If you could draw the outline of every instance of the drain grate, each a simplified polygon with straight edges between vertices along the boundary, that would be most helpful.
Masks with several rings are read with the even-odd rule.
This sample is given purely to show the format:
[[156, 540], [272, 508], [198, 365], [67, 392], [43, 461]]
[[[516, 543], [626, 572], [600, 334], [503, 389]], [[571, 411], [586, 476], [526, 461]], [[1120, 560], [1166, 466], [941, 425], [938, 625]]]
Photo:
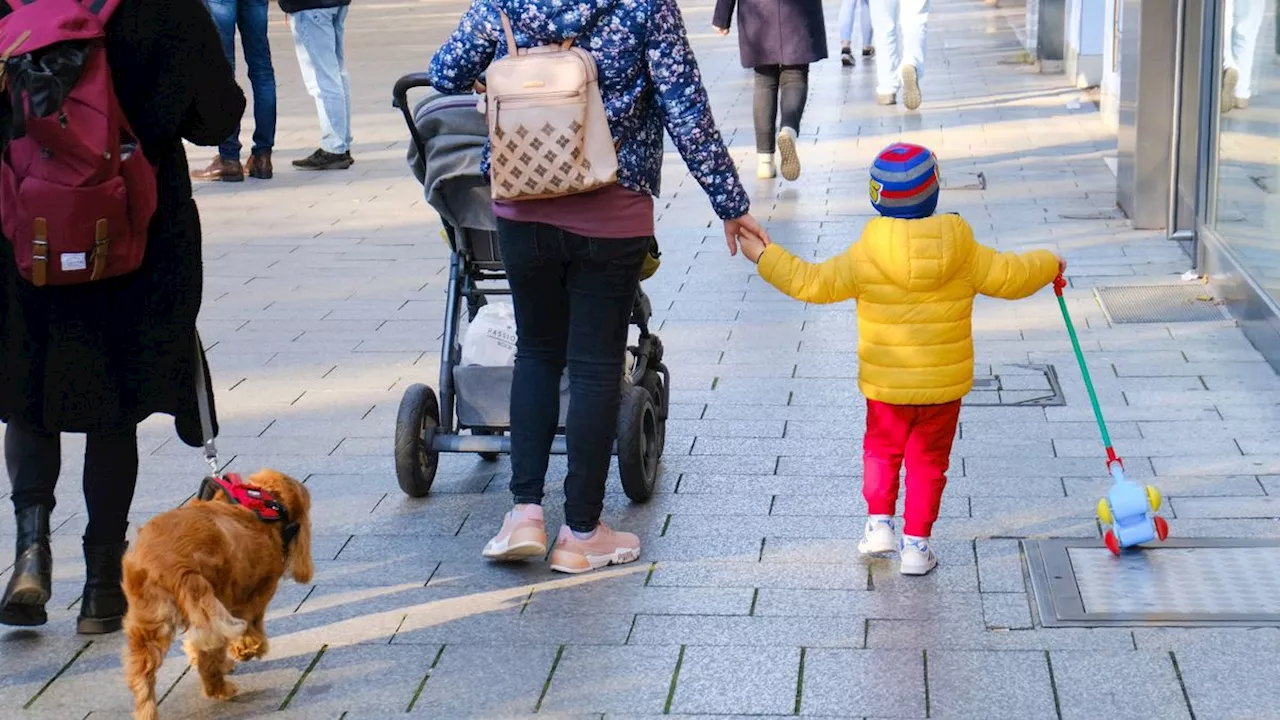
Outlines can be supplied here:
[[1200, 322], [1224, 320], [1228, 317], [1223, 307], [1214, 302], [1206, 287], [1200, 284], [1104, 287], [1095, 289], [1095, 294], [1109, 322], [1117, 324]]
[[1157, 626], [1280, 626], [1280, 541], [1236, 539], [1175, 539], [1141, 551], [1127, 552], [1117, 559], [1096, 540], [1072, 539], [1028, 540], [1023, 543], [1041, 624], [1046, 627]]
[[1020, 364], [994, 367], [992, 375], [976, 376], [972, 391], [963, 399], [963, 404], [971, 407], [1024, 406], [1037, 407], [1066, 405], [1055, 367], [1051, 365]]

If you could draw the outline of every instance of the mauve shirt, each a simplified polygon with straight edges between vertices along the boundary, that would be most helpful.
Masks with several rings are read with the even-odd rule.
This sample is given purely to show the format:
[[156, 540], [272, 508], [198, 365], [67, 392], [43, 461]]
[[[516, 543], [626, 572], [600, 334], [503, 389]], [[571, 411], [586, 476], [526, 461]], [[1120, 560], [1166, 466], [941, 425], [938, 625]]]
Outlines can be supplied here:
[[511, 202], [495, 201], [493, 207], [496, 216], [511, 221], [537, 223], [553, 226], [574, 234], [591, 238], [625, 238], [652, 237], [655, 233], [653, 197], [615, 184], [595, 191], [555, 198]]

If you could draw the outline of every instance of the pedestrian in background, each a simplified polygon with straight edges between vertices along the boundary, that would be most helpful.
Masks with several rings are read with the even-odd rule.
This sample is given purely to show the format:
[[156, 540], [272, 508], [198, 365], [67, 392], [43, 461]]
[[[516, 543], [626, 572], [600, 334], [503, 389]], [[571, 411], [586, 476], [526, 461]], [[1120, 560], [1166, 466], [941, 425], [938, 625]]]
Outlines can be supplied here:
[[1223, 61], [1223, 77], [1220, 94], [1220, 111], [1225, 114], [1234, 109], [1248, 109], [1252, 93], [1257, 38], [1264, 18], [1265, 0], [1225, 0], [1224, 12]]
[[894, 105], [897, 101], [897, 92], [901, 90], [905, 107], [910, 110], [918, 109], [922, 101], [921, 81], [923, 74], [926, 52], [926, 34], [930, 0], [869, 0], [877, 58], [877, 102], [882, 105]]
[[860, 16], [860, 34], [862, 41], [862, 57], [867, 58], [873, 56], [875, 52], [873, 41], [873, 26], [870, 13], [869, 0], [843, 0], [840, 9], [838, 19], [841, 47], [841, 64], [847, 67], [855, 66], [856, 62], [852, 50], [852, 41], [855, 16]]
[[312, 171], [348, 169], [354, 161], [351, 155], [351, 98], [348, 72], [345, 63], [344, 40], [345, 22], [351, 0], [279, 0], [294, 38], [296, 52], [305, 87], [316, 103], [321, 133], [320, 147], [308, 157], [292, 161], [295, 168]]
[[272, 157], [277, 121], [277, 101], [276, 84], [268, 37], [268, 0], [203, 0], [220, 35], [222, 54], [235, 72], [235, 35], [238, 27], [252, 92], [254, 119], [253, 144], [247, 166], [241, 164], [240, 126], [218, 147], [218, 155], [208, 167], [191, 173], [196, 180], [232, 182], [243, 181], [245, 175], [257, 179], [269, 179], [273, 176]]
[[757, 176], [762, 179], [775, 178], [774, 150], [781, 154], [781, 171], [784, 178], [794, 182], [801, 172], [796, 143], [807, 98], [809, 65], [828, 57], [822, 0], [717, 0], [713, 17], [713, 28], [722, 35], [728, 35], [735, 6], [738, 12], [740, 56], [742, 67], [755, 70], [753, 116], [758, 158]]

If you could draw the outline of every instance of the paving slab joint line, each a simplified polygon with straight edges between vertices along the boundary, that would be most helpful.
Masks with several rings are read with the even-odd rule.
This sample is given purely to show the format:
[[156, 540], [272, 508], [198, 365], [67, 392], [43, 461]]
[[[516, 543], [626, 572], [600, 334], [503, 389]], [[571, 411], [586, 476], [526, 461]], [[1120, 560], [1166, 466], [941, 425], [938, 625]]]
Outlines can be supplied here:
[[646, 576], [644, 583], [645, 587], [649, 586], [653, 575], [658, 565], [656, 561], [650, 562], [650, 567]]
[[1063, 716], [1059, 691], [1053, 667], [1050, 651], [1044, 650], [1044, 656], [1046, 661], [1056, 714], [1058, 719], [1062, 720]]
[[1183, 698], [1186, 707], [1191, 720], [1196, 720], [1196, 716], [1182, 672], [1174, 651], [1169, 651], [1169, 655]]
[[282, 711], [286, 710], [288, 706], [299, 691], [309, 675], [314, 669], [328, 648], [328, 644], [324, 644], [313, 658], [304, 671], [289, 693], [284, 699], [277, 711]]
[[421, 695], [425, 688], [427, 682], [440, 661], [448, 645], [442, 645], [436, 654], [433, 660], [416, 689], [414, 694], [405, 710], [406, 714], [412, 712]]
[[94, 641], [90, 640], [85, 642], [77, 652], [45, 683], [41, 687], [23, 706], [24, 711], [30, 708], [56, 680], [60, 677], [91, 647]]
[[925, 717], [931, 719], [931, 698], [929, 680], [928, 650], [923, 648], [922, 653], [923, 681], [924, 685]]
[[161, 705], [172, 693], [177, 687], [182, 680], [191, 671], [192, 667], [189, 663], [171, 684], [169, 687], [157, 701], [157, 706]]
[[804, 680], [805, 661], [807, 651], [807, 647], [801, 647], [796, 690], [793, 715], [800, 715], [802, 706], [802, 700]]
[[677, 661], [670, 684], [668, 693], [664, 707], [663, 714], [667, 715], [671, 714], [674, 697], [677, 689], [678, 681], [686, 651], [687, 646], [682, 644], [679, 650]]
[[753, 589], [753, 593], [749, 610], [748, 615], [754, 617], [759, 595], [759, 588]]
[[560, 644], [547, 677], [544, 683], [542, 690], [533, 710], [535, 714], [539, 712], [552, 683], [554, 675], [560, 664], [566, 645]]

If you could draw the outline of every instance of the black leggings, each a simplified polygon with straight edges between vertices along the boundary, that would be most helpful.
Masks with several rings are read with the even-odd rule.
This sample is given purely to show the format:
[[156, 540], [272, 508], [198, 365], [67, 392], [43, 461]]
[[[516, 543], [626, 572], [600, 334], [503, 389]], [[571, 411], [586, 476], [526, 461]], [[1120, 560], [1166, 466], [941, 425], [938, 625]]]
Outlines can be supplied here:
[[758, 153], [771, 154], [775, 152], [776, 135], [779, 130], [778, 121], [779, 104], [781, 108], [781, 127], [789, 127], [798, 132], [808, 94], [808, 65], [788, 66], [769, 65], [755, 67], [753, 115]]
[[[88, 525], [83, 538], [87, 545], [109, 545], [123, 542], [128, 523], [127, 518], [135, 490], [138, 470], [137, 432], [135, 426], [117, 433], [91, 433], [87, 435], [83, 478], [83, 488], [88, 514]], [[16, 511], [39, 505], [52, 510], [56, 502], [55, 489], [61, 469], [61, 437], [55, 433], [46, 433], [10, 421], [6, 428], [4, 448], [7, 467], [12, 486], [12, 500]]]

